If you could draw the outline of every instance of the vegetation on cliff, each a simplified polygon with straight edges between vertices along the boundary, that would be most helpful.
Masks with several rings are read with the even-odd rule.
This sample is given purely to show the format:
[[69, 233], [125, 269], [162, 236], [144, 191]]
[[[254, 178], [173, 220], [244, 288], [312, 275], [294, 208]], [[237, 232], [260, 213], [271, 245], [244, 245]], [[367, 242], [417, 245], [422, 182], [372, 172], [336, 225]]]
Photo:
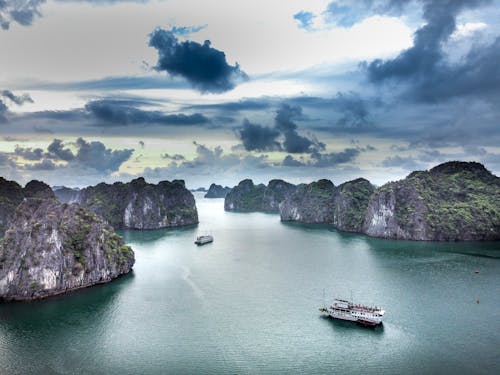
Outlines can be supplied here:
[[28, 182], [23, 189], [16, 181], [9, 181], [0, 176], [0, 235], [1, 237], [8, 227], [16, 209], [21, 202], [26, 198], [35, 198], [52, 199], [54, 198], [54, 194], [48, 185], [40, 181], [35, 180]]
[[225, 197], [224, 207], [226, 211], [245, 211], [278, 212], [280, 203], [292, 192], [296, 189], [295, 185], [286, 182], [282, 180], [271, 180], [267, 186], [263, 184], [255, 185], [251, 179], [245, 179], [232, 189]]
[[78, 202], [84, 207], [102, 216], [116, 229], [155, 229], [194, 224], [198, 223], [198, 216], [194, 198], [191, 192], [185, 188], [184, 181], [178, 180], [160, 182], [156, 185], [147, 183], [143, 178], [138, 178], [128, 183], [117, 182], [111, 185], [103, 183], [90, 187], [81, 190], [78, 196]]
[[453, 161], [439, 165], [428, 171], [415, 171], [403, 180], [386, 184], [379, 188], [371, 198], [365, 219], [364, 232], [369, 235], [378, 237], [419, 240], [455, 241], [468, 240], [491, 240], [500, 239], [500, 179], [492, 174], [482, 164]]
[[100, 283], [108, 282], [122, 274], [129, 272], [134, 264], [134, 253], [103, 219], [75, 204], [62, 204], [53, 199], [29, 198], [22, 202], [16, 210], [11, 223], [0, 246], [0, 299], [9, 300], [27, 300], [41, 298]]
[[226, 187], [212, 183], [209, 188], [207, 192], [204, 196], [206, 198], [225, 198], [227, 194], [231, 191], [231, 188], [226, 186]]

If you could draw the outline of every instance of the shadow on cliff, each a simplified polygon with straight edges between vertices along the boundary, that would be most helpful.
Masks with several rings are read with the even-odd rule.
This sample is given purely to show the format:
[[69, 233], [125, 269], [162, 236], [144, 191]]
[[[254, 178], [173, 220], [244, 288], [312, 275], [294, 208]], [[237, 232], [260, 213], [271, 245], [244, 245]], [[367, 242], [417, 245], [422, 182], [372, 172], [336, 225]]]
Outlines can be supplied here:
[[188, 232], [194, 232], [198, 226], [198, 224], [193, 224], [193, 225], [171, 228], [167, 228], [152, 230], [120, 230], [116, 232], [121, 235], [127, 244], [135, 242], [146, 243], [154, 242], [161, 239], [165, 237], [176, 236]]

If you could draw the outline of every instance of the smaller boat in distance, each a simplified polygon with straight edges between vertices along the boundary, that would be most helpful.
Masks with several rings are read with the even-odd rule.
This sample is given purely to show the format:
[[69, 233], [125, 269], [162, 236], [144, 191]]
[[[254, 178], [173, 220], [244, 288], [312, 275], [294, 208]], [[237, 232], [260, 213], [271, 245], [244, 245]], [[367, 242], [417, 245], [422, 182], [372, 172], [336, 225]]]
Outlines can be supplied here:
[[197, 237], [195, 242], [194, 243], [198, 245], [202, 245], [213, 242], [213, 236], [209, 235], [203, 235]]
[[333, 303], [330, 307], [323, 307], [318, 310], [332, 318], [351, 321], [367, 326], [375, 326], [382, 323], [382, 318], [386, 311], [379, 307], [371, 307], [353, 303], [349, 301], [340, 299], [335, 299]]

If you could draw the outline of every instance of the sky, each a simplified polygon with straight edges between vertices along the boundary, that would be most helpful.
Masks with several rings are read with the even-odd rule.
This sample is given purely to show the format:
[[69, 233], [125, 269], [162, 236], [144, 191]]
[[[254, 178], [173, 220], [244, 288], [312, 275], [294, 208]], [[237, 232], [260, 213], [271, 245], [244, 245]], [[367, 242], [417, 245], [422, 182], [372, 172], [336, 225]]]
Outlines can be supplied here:
[[276, 177], [295, 183], [327, 178], [337, 184], [363, 176], [377, 185], [404, 177], [414, 170], [424, 170], [449, 160], [480, 161], [494, 174], [500, 175], [500, 0], [197, 0], [0, 0], [0, 176], [23, 183], [35, 178], [53, 185], [81, 187], [102, 182], [126, 181], [141, 176], [152, 182], [182, 178], [191, 189], [215, 183], [233, 186], [246, 177], [263, 184]]

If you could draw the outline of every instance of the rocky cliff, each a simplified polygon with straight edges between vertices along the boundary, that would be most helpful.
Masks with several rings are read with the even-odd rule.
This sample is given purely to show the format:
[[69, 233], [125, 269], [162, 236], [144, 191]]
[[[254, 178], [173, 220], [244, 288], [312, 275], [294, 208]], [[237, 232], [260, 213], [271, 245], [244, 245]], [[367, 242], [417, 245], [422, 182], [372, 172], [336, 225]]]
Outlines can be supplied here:
[[121, 275], [129, 272], [134, 264], [134, 254], [131, 248], [124, 245], [122, 240], [104, 220], [75, 204], [62, 204], [53, 199], [28, 198], [19, 205], [0, 245], [0, 300], [28, 300], [42, 298], [93, 285], [108, 282]]
[[209, 188], [207, 193], [203, 196], [206, 198], [225, 198], [227, 194], [231, 191], [231, 188], [226, 186], [226, 187], [212, 183]]
[[278, 212], [280, 203], [290, 194], [297, 189], [295, 185], [286, 182], [282, 180], [271, 180], [267, 186], [263, 184], [255, 185], [252, 180], [247, 179], [242, 181], [229, 192], [225, 198], [224, 207], [226, 211], [250, 211], [273, 212]]
[[298, 185], [296, 191], [286, 197], [280, 208], [281, 221], [297, 221], [305, 223], [333, 223], [333, 196], [335, 189], [334, 185], [330, 180], [322, 179], [308, 184], [304, 184]]
[[194, 198], [191, 192], [185, 188], [184, 181], [177, 180], [171, 181], [162, 181], [156, 185], [147, 183], [142, 177], [127, 183], [118, 182], [111, 185], [103, 183], [82, 189], [78, 197], [78, 203], [89, 210], [102, 216], [116, 229], [155, 229], [195, 224], [198, 223], [198, 216]]
[[367, 180], [363, 178], [358, 179], [344, 183], [335, 188], [333, 199], [333, 220], [332, 224], [339, 230], [353, 232], [362, 232], [364, 220], [371, 195], [372, 195], [376, 188]]
[[437, 166], [431, 170], [413, 172], [405, 179], [382, 186], [374, 193], [370, 201], [365, 219], [364, 232], [370, 236], [399, 239], [444, 241], [495, 240], [500, 239], [500, 179], [489, 172], [483, 165], [473, 162], [449, 162]]
[[23, 189], [17, 182], [5, 180], [4, 178], [0, 177], [0, 236], [2, 236], [8, 227], [18, 205], [26, 198], [37, 198], [50, 199], [54, 198], [54, 194], [49, 186], [42, 182], [36, 180], [30, 181]]
[[0, 176], [0, 236], [2, 236], [5, 231], [8, 227], [13, 215], [16, 208], [22, 201], [24, 199], [24, 195], [22, 187], [16, 182], [7, 180]]

